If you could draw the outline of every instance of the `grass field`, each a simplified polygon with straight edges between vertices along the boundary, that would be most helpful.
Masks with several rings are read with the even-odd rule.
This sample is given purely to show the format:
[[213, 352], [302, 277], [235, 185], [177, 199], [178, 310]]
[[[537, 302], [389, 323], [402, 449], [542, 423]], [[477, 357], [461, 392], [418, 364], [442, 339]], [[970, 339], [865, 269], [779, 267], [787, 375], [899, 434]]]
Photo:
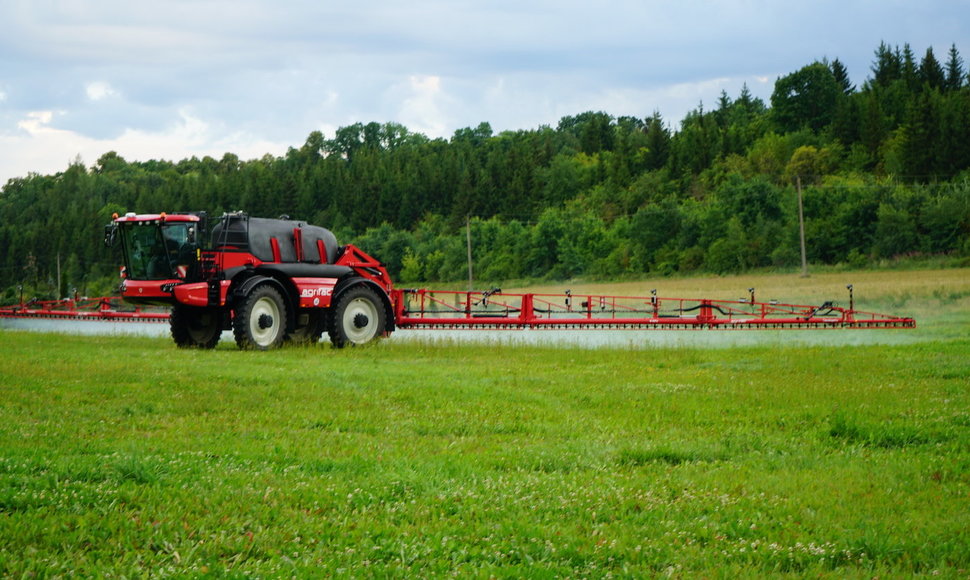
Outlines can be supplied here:
[[[895, 274], [881, 283], [862, 275], [832, 285], [856, 284], [858, 307], [917, 315], [923, 339], [900, 346], [764, 346], [726, 349], [666, 348], [577, 348], [387, 341], [374, 347], [338, 351], [322, 346], [265, 353], [236, 351], [230, 346], [207, 352], [177, 350], [168, 340], [138, 337], [83, 337], [0, 330], [0, 576], [82, 576], [429, 577], [721, 577], [783, 575], [868, 578], [913, 576], [967, 577], [970, 570], [970, 285], [967, 270]], [[811, 298], [821, 276], [771, 296], [788, 278], [759, 277], [760, 298]], [[707, 295], [707, 280], [682, 280], [683, 289], [661, 294]], [[718, 279], [739, 286], [742, 296], [751, 278]]]

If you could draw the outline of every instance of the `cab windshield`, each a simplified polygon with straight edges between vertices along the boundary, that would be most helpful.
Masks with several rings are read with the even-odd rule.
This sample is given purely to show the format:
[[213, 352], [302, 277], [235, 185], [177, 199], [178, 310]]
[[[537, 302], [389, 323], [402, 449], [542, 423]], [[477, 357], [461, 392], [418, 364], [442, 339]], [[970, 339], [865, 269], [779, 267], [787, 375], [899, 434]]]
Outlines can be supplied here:
[[194, 223], [169, 223], [167, 224], [130, 224], [122, 229], [122, 237], [126, 260], [126, 277], [135, 280], [160, 280], [184, 277], [195, 257], [196, 247], [194, 240]]

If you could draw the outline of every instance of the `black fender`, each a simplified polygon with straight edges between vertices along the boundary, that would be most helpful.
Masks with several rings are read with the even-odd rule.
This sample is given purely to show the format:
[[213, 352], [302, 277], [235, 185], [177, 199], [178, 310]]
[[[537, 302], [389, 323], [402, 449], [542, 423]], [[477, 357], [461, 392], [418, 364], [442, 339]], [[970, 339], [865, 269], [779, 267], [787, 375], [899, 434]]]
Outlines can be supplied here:
[[385, 289], [371, 280], [360, 276], [352, 276], [339, 281], [334, 290], [331, 300], [331, 305], [335, 304], [342, 293], [352, 288], [359, 286], [365, 286], [370, 288], [375, 291], [383, 303], [386, 313], [385, 331], [389, 333], [395, 331], [395, 319], [394, 312], [389, 295]]
[[278, 290], [287, 304], [287, 328], [292, 328], [295, 321], [296, 311], [298, 304], [294, 302], [294, 292], [292, 287], [288, 287], [277, 279], [273, 277], [255, 274], [235, 282], [235, 280], [227, 296], [227, 306], [234, 309], [236, 304], [246, 297], [256, 286], [263, 284], [269, 284]]

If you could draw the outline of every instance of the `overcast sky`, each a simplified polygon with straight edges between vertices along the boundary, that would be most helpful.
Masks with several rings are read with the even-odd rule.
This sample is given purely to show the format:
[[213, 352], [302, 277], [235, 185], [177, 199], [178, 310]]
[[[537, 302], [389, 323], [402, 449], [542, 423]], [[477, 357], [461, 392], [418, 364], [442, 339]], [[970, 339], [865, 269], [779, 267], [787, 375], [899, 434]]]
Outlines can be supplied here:
[[672, 127], [701, 102], [712, 107], [723, 89], [734, 98], [746, 82], [751, 92], [768, 103], [775, 79], [822, 58], [841, 60], [858, 86], [869, 76], [875, 50], [883, 41], [892, 46], [909, 43], [919, 59], [930, 46], [942, 63], [954, 42], [970, 67], [970, 0], [601, 0], [597, 2], [569, 0], [366, 0], [335, 2], [327, 0], [1, 0], [0, 9], [0, 186], [12, 177], [60, 172], [78, 157], [90, 168], [104, 152], [115, 151], [130, 161], [238, 154], [243, 159], [283, 155], [289, 147], [299, 147], [313, 129], [332, 137], [336, 128], [359, 122], [395, 122], [432, 137], [450, 137], [455, 130], [488, 121], [496, 132], [556, 125], [561, 117], [591, 110], [645, 118], [658, 110]]

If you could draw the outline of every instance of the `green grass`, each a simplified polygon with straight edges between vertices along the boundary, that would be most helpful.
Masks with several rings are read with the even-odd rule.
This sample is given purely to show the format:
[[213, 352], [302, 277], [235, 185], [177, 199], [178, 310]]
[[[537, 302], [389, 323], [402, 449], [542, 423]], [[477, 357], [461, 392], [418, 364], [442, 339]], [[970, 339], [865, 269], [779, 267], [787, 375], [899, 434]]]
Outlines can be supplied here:
[[131, 576], [549, 577], [720, 577], [782, 575], [845, 577], [936, 575], [966, 577], [970, 568], [970, 339], [958, 338], [898, 346], [598, 349], [387, 342], [365, 349], [293, 348], [275, 352], [181, 351], [164, 339], [66, 336], [0, 331], [0, 576]]

